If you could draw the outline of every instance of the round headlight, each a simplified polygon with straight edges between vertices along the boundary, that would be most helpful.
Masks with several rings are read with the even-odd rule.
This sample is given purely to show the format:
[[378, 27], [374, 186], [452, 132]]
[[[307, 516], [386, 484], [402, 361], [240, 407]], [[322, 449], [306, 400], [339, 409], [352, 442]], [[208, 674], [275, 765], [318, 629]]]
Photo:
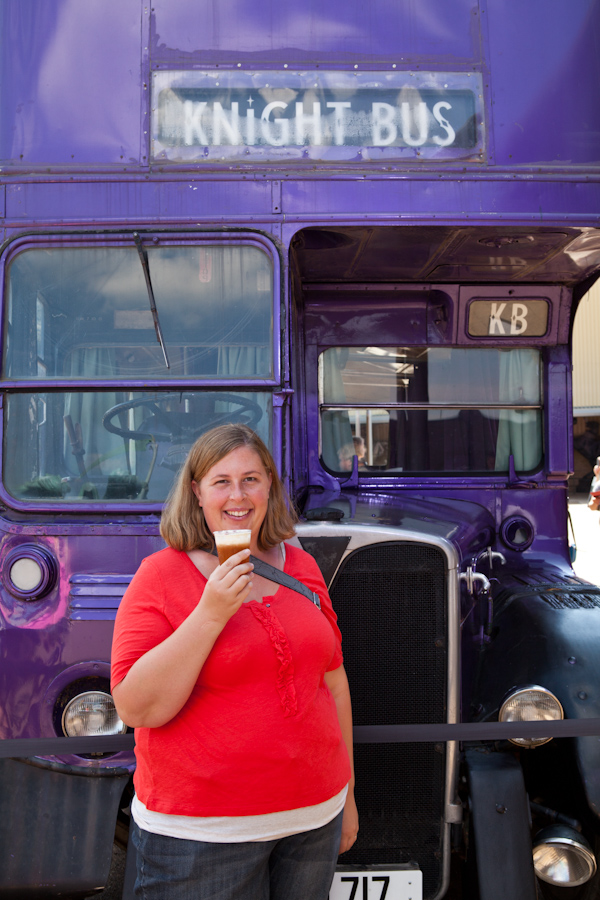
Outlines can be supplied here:
[[533, 859], [535, 872], [538, 878], [553, 885], [564, 887], [575, 887], [583, 884], [592, 878], [596, 871], [596, 861], [590, 846], [579, 833], [563, 825], [555, 825], [544, 829], [536, 836], [533, 846]]
[[120, 734], [125, 732], [127, 728], [118, 715], [111, 695], [100, 691], [88, 691], [74, 697], [65, 707], [62, 717], [62, 728], [65, 735], [71, 737]]
[[23, 600], [33, 600], [43, 596], [48, 593], [56, 583], [58, 568], [56, 561], [51, 553], [44, 547], [37, 545], [23, 544], [10, 551], [2, 564], [2, 575], [5, 586], [13, 596]]
[[[500, 722], [555, 721], [564, 719], [564, 714], [562, 706], [557, 698], [548, 690], [539, 686], [529, 686], [514, 691], [506, 698], [501, 707], [498, 718]], [[540, 746], [550, 741], [552, 737], [542, 737], [538, 738], [509, 738], [511, 742], [519, 746], [530, 748]]]

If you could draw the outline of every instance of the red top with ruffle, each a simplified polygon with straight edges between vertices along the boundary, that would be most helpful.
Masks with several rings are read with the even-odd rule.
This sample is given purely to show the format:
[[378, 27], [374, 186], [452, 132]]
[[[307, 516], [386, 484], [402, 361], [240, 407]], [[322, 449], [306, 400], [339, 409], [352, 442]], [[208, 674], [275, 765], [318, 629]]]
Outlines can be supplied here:
[[[264, 814], [322, 803], [339, 792], [350, 779], [348, 754], [340, 730], [335, 704], [324, 680], [324, 674], [342, 665], [341, 637], [324, 581], [313, 557], [298, 548], [286, 544], [285, 571], [320, 595], [322, 610], [296, 592], [280, 585], [274, 596], [244, 604], [221, 632], [183, 709], [162, 728], [136, 728], [136, 772], [134, 778], [137, 795], [147, 808], [163, 813], [196, 816], [232, 816]], [[112, 658], [112, 685], [118, 684], [139, 657], [170, 635], [193, 610], [207, 582], [186, 554], [169, 548], [144, 559], [125, 594], [116, 618]]]

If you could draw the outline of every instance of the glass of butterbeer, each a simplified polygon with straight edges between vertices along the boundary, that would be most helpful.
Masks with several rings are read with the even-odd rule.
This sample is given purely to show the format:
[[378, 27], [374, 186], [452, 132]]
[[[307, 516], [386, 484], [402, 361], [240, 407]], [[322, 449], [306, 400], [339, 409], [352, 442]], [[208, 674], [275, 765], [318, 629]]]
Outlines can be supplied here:
[[220, 565], [223, 564], [228, 558], [242, 550], [250, 548], [251, 529], [238, 529], [236, 530], [227, 530], [217, 531], [213, 532]]

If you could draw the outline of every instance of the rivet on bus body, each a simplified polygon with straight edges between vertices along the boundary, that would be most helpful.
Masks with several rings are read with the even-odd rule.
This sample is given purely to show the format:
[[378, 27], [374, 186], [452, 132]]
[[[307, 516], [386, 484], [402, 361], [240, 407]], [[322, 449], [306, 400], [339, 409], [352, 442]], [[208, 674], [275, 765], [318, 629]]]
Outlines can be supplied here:
[[584, 691], [579, 691], [577, 697], [581, 700], [586, 700], [587, 698], [587, 693]]

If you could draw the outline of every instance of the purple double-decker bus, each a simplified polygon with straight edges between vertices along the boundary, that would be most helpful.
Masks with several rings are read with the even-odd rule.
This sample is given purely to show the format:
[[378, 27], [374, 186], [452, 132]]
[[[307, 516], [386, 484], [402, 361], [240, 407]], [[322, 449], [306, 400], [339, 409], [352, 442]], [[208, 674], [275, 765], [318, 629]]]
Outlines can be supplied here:
[[245, 422], [270, 445], [301, 518], [296, 540], [318, 560], [340, 619], [354, 708], [360, 836], [336, 874], [330, 900], [600, 898], [600, 740], [582, 726], [600, 716], [600, 589], [573, 575], [567, 536], [567, 479], [573, 468], [570, 335], [578, 302], [600, 273], [600, 6], [595, 0], [507, 3], [498, 0], [331, 0], [327, 3], [251, 0], [4, 0], [0, 7], [1, 406], [0, 565], [0, 898], [86, 897], [107, 882], [114, 839], [125, 842], [134, 758], [130, 736], [108, 751], [104, 736], [122, 732], [108, 689], [113, 616], [142, 558], [160, 548], [160, 508], [193, 439], [220, 422]]

